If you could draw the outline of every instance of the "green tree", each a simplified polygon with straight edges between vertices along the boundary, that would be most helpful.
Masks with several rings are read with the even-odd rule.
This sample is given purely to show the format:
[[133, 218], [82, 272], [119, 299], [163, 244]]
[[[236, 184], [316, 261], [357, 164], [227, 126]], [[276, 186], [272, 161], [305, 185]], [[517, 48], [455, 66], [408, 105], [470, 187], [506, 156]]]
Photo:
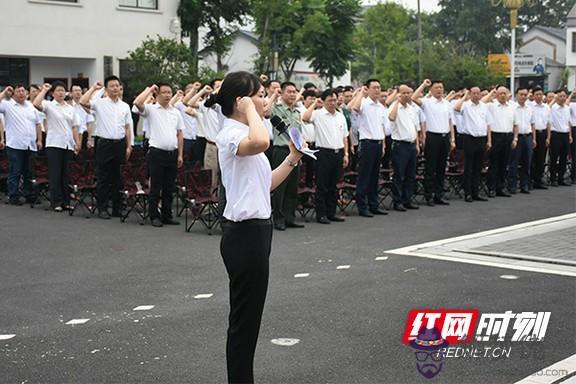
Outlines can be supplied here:
[[126, 84], [126, 98], [129, 99], [151, 84], [159, 82], [166, 82], [177, 88], [198, 80], [204, 82], [216, 76], [222, 75], [207, 68], [200, 68], [199, 74], [194, 67], [191, 61], [188, 47], [184, 44], [168, 38], [157, 36], [156, 39], [148, 38], [138, 47], [129, 53], [128, 58], [129, 74], [122, 79]]
[[181, 0], [178, 10], [178, 14], [181, 20], [182, 30], [188, 32], [190, 39], [190, 52], [192, 65], [197, 71], [198, 65], [198, 48], [199, 30], [200, 26], [206, 26], [208, 31], [203, 40], [206, 52], [212, 52], [216, 55], [217, 71], [221, 71], [224, 69], [222, 59], [230, 48], [232, 40], [232, 36], [236, 29], [234, 25], [244, 23], [246, 15], [250, 14], [250, 0], [216, 0], [212, 1], [190, 0]]

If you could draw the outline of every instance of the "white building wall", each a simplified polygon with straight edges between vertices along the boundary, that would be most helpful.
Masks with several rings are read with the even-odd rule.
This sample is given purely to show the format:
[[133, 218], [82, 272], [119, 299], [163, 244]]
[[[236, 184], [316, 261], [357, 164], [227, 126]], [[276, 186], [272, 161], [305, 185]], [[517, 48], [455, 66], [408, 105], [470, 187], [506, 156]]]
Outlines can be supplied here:
[[[80, 71], [92, 82], [103, 77], [104, 73], [103, 56], [112, 56], [114, 73], [119, 74], [119, 59], [125, 58], [128, 52], [138, 47], [147, 36], [175, 37], [169, 30], [171, 21], [177, 14], [178, 0], [158, 0], [158, 10], [145, 10], [118, 7], [120, 0], [78, 0], [78, 4], [46, 0], [2, 0], [1, 10], [2, 18], [0, 25], [0, 56], [36, 58], [30, 61], [31, 81], [37, 82], [40, 77], [62, 77], [58, 74], [69, 73], [74, 78]], [[70, 61], [69, 68], [60, 68], [60, 64], [67, 65], [63, 62], [40, 60], [40, 58], [65, 58], [88, 59], [92, 61]]]
[[572, 48], [573, 44], [572, 40], [573, 38], [573, 33], [576, 33], [576, 27], [572, 27], [567, 29], [566, 47], [566, 64], [570, 71], [570, 74], [568, 82], [568, 89], [571, 90], [576, 89], [576, 52], [572, 52]]

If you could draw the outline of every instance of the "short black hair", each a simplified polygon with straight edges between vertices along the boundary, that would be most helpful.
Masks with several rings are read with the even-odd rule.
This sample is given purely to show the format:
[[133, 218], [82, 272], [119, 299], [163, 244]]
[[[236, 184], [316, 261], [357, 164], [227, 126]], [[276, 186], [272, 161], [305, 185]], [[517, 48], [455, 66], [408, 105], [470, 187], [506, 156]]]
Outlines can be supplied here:
[[284, 91], [286, 87], [290, 86], [294, 86], [292, 87], [296, 88], [296, 86], [293, 82], [287, 81], [281, 83], [281, 90]]
[[354, 92], [354, 87], [350, 85], [348, 85], [344, 87], [344, 91], [347, 92], [347, 91]]
[[214, 88], [214, 84], [218, 81], [222, 81], [222, 79], [220, 78], [216, 78], [212, 79], [209, 83], [209, 86], [212, 88]]
[[311, 90], [305, 90], [302, 94], [302, 98], [305, 99], [308, 97], [317, 97], [317, 93], [315, 91]]
[[372, 78], [366, 81], [364, 85], [369, 88], [372, 82], [378, 82], [376, 83], [380, 84], [380, 81], [378, 79]]
[[306, 91], [307, 90], [311, 88], [317, 88], [316, 85], [311, 82], [308, 82], [303, 85], [303, 87]]
[[107, 87], [108, 87], [109, 82], [113, 81], [117, 81], [121, 84], [120, 78], [114, 75], [112, 75], [107, 77], [104, 80], [104, 86]]
[[431, 86], [434, 86], [436, 84], [442, 84], [443, 86], [443, 81], [438, 79], [433, 79], [435, 80], [431, 80]]
[[31, 89], [33, 88], [37, 90], [40, 90], [40, 86], [37, 84], [30, 84], [29, 88]]
[[26, 89], [25, 85], [21, 83], [18, 83], [16, 84], [12, 87], [14, 91], [17, 89], [21, 88], [25, 88]]
[[169, 87], [172, 91], [172, 87], [169, 83], [163, 82], [159, 82], [155, 84], [158, 88], [159, 91], [161, 87]]
[[333, 95], [337, 97], [337, 94], [335, 89], [327, 89], [323, 91], [320, 97], [324, 102], [328, 97], [329, 97]]
[[557, 94], [563, 92], [567, 95], [569, 95], [569, 91], [568, 93], [567, 89], [563, 88], [559, 89], [555, 92]]
[[52, 89], [51, 87], [50, 91], [53, 92], [55, 91], [57, 87], [61, 87], [66, 91], [67, 88], [65, 83], [61, 81], [57, 80], [58, 81], [54, 81], [51, 85], [52, 85]]
[[82, 92], [82, 88], [81, 85], [77, 84], [72, 84], [70, 87], [69, 91], [72, 92], [73, 88], [75, 87], [79, 87]]
[[271, 79], [264, 82], [264, 84], [265, 88], [269, 88], [272, 84], [273, 83], [275, 82], [279, 84], [280, 86], [280, 81], [273, 79]]
[[246, 96], [251, 97], [255, 95], [260, 90], [261, 84], [260, 79], [255, 75], [251, 73], [243, 71], [238, 71], [227, 74], [218, 93], [215, 97], [215, 102], [220, 105], [224, 116], [229, 117], [234, 113], [234, 107], [237, 98]]
[[528, 87], [522, 86], [518, 87], [515, 91], [516, 95], [521, 91], [524, 90], [528, 91]]
[[537, 86], [533, 88], [532, 92], [534, 93], [539, 92], [543, 92], [543, 89], [539, 86]]

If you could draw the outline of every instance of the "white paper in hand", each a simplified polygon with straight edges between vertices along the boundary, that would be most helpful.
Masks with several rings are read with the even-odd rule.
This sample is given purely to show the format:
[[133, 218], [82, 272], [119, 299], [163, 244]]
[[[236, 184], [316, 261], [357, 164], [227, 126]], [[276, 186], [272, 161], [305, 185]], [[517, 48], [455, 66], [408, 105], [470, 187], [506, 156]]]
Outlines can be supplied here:
[[315, 160], [317, 159], [315, 155], [315, 153], [319, 151], [317, 150], [312, 150], [306, 147], [304, 147], [305, 142], [300, 132], [297, 128], [290, 128], [289, 131], [289, 135], [296, 149], [300, 152], [314, 159]]

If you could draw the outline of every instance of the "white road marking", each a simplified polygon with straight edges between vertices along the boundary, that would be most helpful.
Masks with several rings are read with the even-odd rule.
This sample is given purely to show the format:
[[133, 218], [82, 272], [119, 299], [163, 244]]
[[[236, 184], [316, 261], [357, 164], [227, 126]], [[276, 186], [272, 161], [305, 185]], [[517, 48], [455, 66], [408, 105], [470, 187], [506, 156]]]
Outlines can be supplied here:
[[[576, 219], [576, 214], [565, 215], [509, 226], [467, 235], [434, 241], [386, 251], [389, 254], [419, 257], [447, 261], [487, 266], [508, 269], [576, 277], [576, 270], [572, 267], [548, 265], [539, 262], [502, 259], [488, 256], [459, 254], [454, 248], [454, 246], [465, 241], [473, 242], [482, 239], [494, 238], [496, 242], [504, 240], [496, 240], [500, 235], [504, 236], [508, 235], [512, 236], [515, 231], [516, 235], [524, 229], [529, 231], [535, 227], [545, 225], [562, 226], [562, 222]], [[452, 252], [443, 251], [443, 252], [432, 253], [432, 248], [445, 248]], [[461, 243], [458, 248], [462, 248]]]
[[552, 384], [556, 383], [569, 384], [576, 382], [576, 354], [573, 355], [550, 366], [533, 373], [525, 378], [513, 384]]
[[308, 277], [311, 275], [308, 273], [298, 273], [300, 274], [295, 274], [294, 277], [297, 278]]
[[408, 272], [415, 271], [418, 269], [414, 268], [409, 268], [403, 271], [404, 272]]
[[375, 261], [383, 261], [388, 260], [388, 257], [386, 256], [379, 256], [381, 257], [377, 257], [376, 256]]
[[134, 308], [133, 307], [133, 311], [144, 311], [153, 309], [156, 306], [152, 305], [140, 305], [142, 306], [138, 306]]
[[198, 294], [193, 297], [196, 299], [203, 299], [210, 298], [214, 295], [211, 293], [207, 293], [209, 294]]
[[515, 280], [519, 278], [518, 276], [514, 275], [503, 275], [499, 276], [500, 278], [510, 280]]
[[300, 339], [284, 338], [278, 338], [276, 339], [272, 339], [271, 342], [273, 344], [281, 346], [292, 346], [300, 342]]
[[15, 334], [2, 334], [4, 335], [0, 335], [0, 340], [8, 340], [16, 336]]
[[73, 319], [65, 323], [67, 325], [76, 325], [83, 324], [89, 321], [91, 319]]
[[339, 270], [350, 269], [351, 266], [349, 265], [339, 265], [341, 266], [337, 266], [336, 269]]

